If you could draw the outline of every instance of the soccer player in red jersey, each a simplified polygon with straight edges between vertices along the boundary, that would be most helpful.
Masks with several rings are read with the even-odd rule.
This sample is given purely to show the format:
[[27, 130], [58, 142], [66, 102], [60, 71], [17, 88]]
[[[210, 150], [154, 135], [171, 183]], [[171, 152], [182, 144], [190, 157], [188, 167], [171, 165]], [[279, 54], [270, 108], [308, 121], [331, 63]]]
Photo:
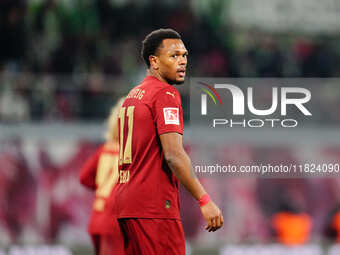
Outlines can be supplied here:
[[80, 182], [84, 185], [94, 190], [95, 190], [95, 199], [93, 205], [93, 209], [88, 228], [97, 255], [124, 255], [124, 241], [123, 236], [120, 230], [116, 216], [112, 214], [112, 211], [108, 210], [109, 197], [114, 195], [113, 188], [117, 182], [118, 176], [118, 160], [119, 156], [118, 133], [118, 114], [123, 101], [120, 99], [116, 106], [112, 108], [111, 113], [108, 119], [108, 129], [106, 135], [107, 142], [101, 146], [93, 156], [87, 160], [82, 169], [80, 175]]
[[169, 254], [180, 255], [185, 254], [185, 245], [184, 234], [180, 220], [178, 191], [179, 180], [199, 203], [202, 214], [207, 223], [206, 227], [207, 231], [215, 231], [223, 225], [223, 217], [220, 210], [214, 203], [193, 173], [191, 162], [182, 145], [183, 123], [181, 100], [179, 93], [173, 85], [184, 83], [185, 78], [188, 53], [178, 33], [171, 29], [160, 29], [148, 34], [143, 42], [142, 55], [148, 67], [147, 75], [142, 83], [130, 91], [122, 106], [119, 117], [119, 142], [120, 146], [119, 167], [119, 179], [116, 187], [115, 198], [118, 220], [124, 235], [126, 255], [150, 255]]

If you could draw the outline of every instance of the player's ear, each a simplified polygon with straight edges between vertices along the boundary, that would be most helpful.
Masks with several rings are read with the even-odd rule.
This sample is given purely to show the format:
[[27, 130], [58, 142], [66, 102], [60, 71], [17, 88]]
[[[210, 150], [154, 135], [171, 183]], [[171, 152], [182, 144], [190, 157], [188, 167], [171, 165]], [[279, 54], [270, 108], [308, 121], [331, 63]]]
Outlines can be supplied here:
[[149, 57], [150, 67], [155, 70], [158, 70], [159, 68], [158, 61], [159, 61], [158, 57], [154, 55], [150, 55]]

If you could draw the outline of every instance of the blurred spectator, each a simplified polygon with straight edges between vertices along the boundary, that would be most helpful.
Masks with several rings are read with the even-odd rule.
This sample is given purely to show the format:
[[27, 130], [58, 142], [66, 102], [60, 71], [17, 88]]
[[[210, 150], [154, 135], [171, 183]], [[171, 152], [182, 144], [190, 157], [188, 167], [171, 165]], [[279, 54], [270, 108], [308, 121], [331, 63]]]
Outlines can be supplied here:
[[270, 36], [263, 36], [265, 37], [260, 39], [255, 47], [250, 48], [247, 54], [250, 61], [255, 68], [258, 77], [282, 77], [283, 58], [276, 40]]
[[274, 231], [277, 242], [287, 245], [299, 245], [304, 244], [308, 242], [311, 236], [312, 222], [312, 218], [306, 213], [301, 212], [293, 206], [291, 201], [286, 201], [281, 204], [281, 208], [279, 208], [278, 212], [273, 215], [271, 219], [271, 224]]
[[36, 192], [36, 183], [30, 170], [24, 155], [22, 152], [22, 143], [20, 139], [15, 139], [2, 142], [7, 145], [1, 150], [0, 157], [0, 199], [1, 208], [0, 213], [0, 224], [5, 223], [1, 226], [6, 228], [3, 230], [8, 233], [9, 241], [11, 243], [20, 243], [24, 238], [25, 232], [29, 229], [34, 229], [34, 225]]
[[[98, 101], [107, 101], [127, 92], [139, 79], [140, 70], [145, 70], [139, 55], [141, 40], [151, 29], [162, 27], [171, 27], [182, 33], [184, 42], [191, 47], [189, 60], [192, 64], [188, 70], [191, 76], [237, 77], [330, 77], [339, 75], [338, 63], [340, 62], [338, 38], [334, 36], [288, 34], [274, 34], [258, 30], [235, 29], [229, 22], [228, 5], [222, 1], [214, 1], [207, 3], [203, 1], [140, 1], [81, 0], [59, 1], [55, 0], [39, 1], [6, 1], [1, 2], [0, 17], [0, 31], [2, 35], [0, 42], [0, 66], [12, 65], [16, 76], [28, 71], [43, 76], [28, 84], [24, 93], [16, 88], [7, 97], [18, 100], [18, 119], [28, 119], [22, 98], [31, 108], [28, 115], [34, 120], [57, 119], [65, 120], [88, 119], [103, 119], [107, 114], [112, 102], [99, 106]], [[62, 75], [63, 83], [57, 82], [52, 90], [49, 84], [45, 91], [40, 82], [49, 76], [50, 82], [58, 81]], [[102, 79], [102, 85], [93, 90], [93, 76], [98, 76], [95, 80]], [[76, 76], [89, 77], [88, 82], [84, 79], [74, 81]], [[107, 79], [111, 84], [107, 90]], [[67, 89], [75, 91], [76, 95]]]
[[308, 46], [308, 43], [304, 45], [299, 45], [300, 47], [304, 47], [302, 56], [300, 54], [300, 61], [301, 75], [304, 77], [323, 77], [323, 78], [332, 76], [334, 65], [334, 56], [332, 50], [326, 42], [327, 41], [321, 41], [311, 42]]
[[325, 231], [324, 233], [326, 238], [327, 238], [332, 241], [339, 243], [340, 243], [340, 205], [336, 205], [329, 214], [326, 220]]
[[27, 99], [24, 95], [24, 91], [18, 87], [18, 85], [14, 83], [15, 79], [8, 77], [13, 75], [6, 71], [2, 78], [4, 78], [2, 87], [0, 91], [0, 121], [11, 122], [15, 122], [27, 120], [30, 118], [30, 108]]
[[36, 77], [35, 86], [31, 94], [31, 108], [32, 114], [34, 119], [48, 119], [48, 116], [50, 116], [54, 106], [55, 106], [55, 90], [56, 84], [55, 77], [46, 73], [46, 74]]

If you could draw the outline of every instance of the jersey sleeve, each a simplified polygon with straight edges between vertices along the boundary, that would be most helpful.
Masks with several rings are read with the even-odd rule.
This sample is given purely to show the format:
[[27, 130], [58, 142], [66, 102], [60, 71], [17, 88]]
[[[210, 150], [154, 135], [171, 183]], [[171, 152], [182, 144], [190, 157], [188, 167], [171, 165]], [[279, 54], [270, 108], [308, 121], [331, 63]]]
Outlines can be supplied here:
[[79, 178], [81, 184], [89, 188], [94, 190], [97, 188], [96, 185], [96, 177], [97, 169], [99, 158], [103, 149], [102, 145], [84, 164], [81, 170]]
[[161, 90], [160, 92], [156, 94], [155, 99], [154, 106], [153, 108], [155, 121], [157, 129], [158, 135], [171, 132], [175, 132], [183, 134], [183, 113], [181, 104], [181, 100], [180, 96], [178, 92], [175, 88], [170, 87]]

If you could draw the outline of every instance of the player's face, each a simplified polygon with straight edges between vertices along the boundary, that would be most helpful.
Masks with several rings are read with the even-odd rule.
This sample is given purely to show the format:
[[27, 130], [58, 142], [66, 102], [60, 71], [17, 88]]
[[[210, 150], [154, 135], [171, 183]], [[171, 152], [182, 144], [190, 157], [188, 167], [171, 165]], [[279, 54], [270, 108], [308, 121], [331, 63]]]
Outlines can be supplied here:
[[164, 39], [161, 46], [158, 50], [158, 71], [160, 76], [170, 84], [181, 84], [184, 82], [186, 73], [187, 57], [188, 53], [181, 39]]

